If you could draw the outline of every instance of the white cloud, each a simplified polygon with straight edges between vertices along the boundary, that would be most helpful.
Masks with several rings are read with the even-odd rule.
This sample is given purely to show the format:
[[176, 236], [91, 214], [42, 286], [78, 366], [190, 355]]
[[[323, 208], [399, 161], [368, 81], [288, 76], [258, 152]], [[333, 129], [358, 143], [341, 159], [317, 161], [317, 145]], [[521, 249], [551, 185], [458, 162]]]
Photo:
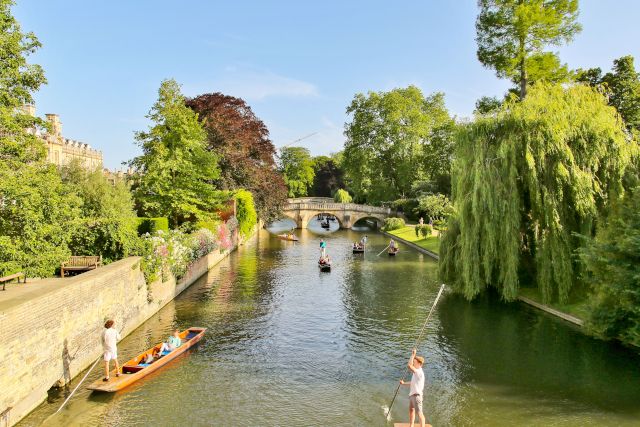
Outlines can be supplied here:
[[212, 84], [207, 85], [209, 89], [213, 88], [217, 91], [230, 95], [242, 98], [248, 101], [259, 101], [273, 97], [316, 97], [319, 95], [317, 87], [311, 83], [288, 77], [279, 75], [269, 71], [244, 70], [231, 66], [227, 66], [224, 70], [223, 74]]

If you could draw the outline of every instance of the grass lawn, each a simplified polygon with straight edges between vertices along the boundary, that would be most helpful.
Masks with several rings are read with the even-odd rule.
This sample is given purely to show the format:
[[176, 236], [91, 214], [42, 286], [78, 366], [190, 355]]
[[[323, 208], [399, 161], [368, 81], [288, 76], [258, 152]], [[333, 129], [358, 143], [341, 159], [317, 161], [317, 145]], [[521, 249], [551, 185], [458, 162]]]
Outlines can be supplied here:
[[[555, 302], [544, 305], [546, 305], [561, 312], [569, 314], [582, 320], [586, 319], [588, 313], [586, 300], [573, 300], [570, 298], [568, 302], [564, 304], [562, 304]], [[538, 303], [543, 304], [541, 296], [537, 288], [532, 288], [522, 287], [519, 291], [520, 295], [528, 298]]]
[[388, 233], [398, 237], [399, 238], [408, 241], [434, 253], [438, 254], [440, 241], [438, 237], [433, 235], [423, 239], [423, 237], [417, 238], [413, 226], [406, 226], [403, 228], [399, 229], [388, 232]]

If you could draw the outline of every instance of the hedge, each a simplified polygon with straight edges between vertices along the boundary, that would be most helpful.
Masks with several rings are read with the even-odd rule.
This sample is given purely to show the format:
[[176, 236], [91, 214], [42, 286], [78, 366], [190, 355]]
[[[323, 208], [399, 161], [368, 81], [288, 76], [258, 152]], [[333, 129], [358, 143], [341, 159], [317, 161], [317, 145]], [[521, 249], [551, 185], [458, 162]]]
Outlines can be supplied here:
[[249, 235], [257, 221], [257, 215], [254, 204], [252, 193], [242, 189], [235, 192], [234, 197], [236, 201], [236, 217], [238, 224], [239, 232], [245, 237]]
[[386, 232], [398, 229], [405, 227], [405, 221], [401, 218], [388, 218], [384, 220], [384, 225], [382, 226], [382, 230]]

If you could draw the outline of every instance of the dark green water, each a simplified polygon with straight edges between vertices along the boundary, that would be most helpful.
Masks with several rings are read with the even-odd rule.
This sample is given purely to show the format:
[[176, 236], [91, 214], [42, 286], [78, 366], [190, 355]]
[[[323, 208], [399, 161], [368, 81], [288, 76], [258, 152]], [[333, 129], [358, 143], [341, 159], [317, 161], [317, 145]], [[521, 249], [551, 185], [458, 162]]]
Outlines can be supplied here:
[[[241, 248], [120, 343], [121, 361], [164, 339], [174, 327], [202, 326], [209, 328], [204, 340], [190, 353], [124, 391], [113, 395], [78, 392], [61, 414], [50, 417], [65, 396], [56, 394], [20, 424], [25, 426], [38, 425], [48, 418], [46, 425], [155, 426], [386, 426], [383, 408], [388, 405], [412, 345], [437, 292], [435, 261], [405, 247], [396, 258], [375, 255], [387, 244], [387, 238], [370, 233], [370, 251], [364, 256], [351, 255], [350, 242], [360, 238], [361, 232], [341, 231], [325, 236], [335, 265], [329, 274], [317, 271], [318, 235], [303, 230], [300, 243], [279, 241], [263, 230], [257, 241]], [[425, 413], [433, 426], [623, 426], [640, 425], [640, 356], [633, 351], [585, 337], [569, 324], [518, 304], [504, 305], [489, 296], [470, 304], [453, 295], [444, 295], [419, 351], [426, 356]], [[392, 412], [393, 421], [407, 421], [407, 396], [403, 390]], [[97, 369], [86, 382], [100, 376]]]

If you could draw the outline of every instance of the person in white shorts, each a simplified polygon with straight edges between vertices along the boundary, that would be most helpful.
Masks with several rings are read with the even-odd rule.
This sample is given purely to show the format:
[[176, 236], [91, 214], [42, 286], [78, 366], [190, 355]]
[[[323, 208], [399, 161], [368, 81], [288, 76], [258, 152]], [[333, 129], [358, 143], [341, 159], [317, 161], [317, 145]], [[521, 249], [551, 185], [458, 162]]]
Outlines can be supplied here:
[[105, 368], [105, 376], [102, 381], [109, 381], [109, 368], [110, 360], [114, 360], [116, 371], [116, 377], [120, 377], [119, 366], [117, 359], [117, 341], [121, 339], [120, 333], [114, 328], [115, 322], [112, 320], [108, 320], [105, 324], [105, 328], [102, 334], [102, 342], [104, 354]]
[[413, 349], [408, 364], [408, 368], [412, 373], [411, 381], [408, 383], [403, 380], [400, 381], [400, 384], [410, 386], [409, 397], [409, 409], [410, 427], [413, 427], [416, 413], [418, 414], [420, 421], [420, 426], [425, 427], [425, 418], [422, 407], [424, 380], [424, 374], [422, 368], [424, 362], [424, 358], [420, 356], [416, 356], [416, 349]]

